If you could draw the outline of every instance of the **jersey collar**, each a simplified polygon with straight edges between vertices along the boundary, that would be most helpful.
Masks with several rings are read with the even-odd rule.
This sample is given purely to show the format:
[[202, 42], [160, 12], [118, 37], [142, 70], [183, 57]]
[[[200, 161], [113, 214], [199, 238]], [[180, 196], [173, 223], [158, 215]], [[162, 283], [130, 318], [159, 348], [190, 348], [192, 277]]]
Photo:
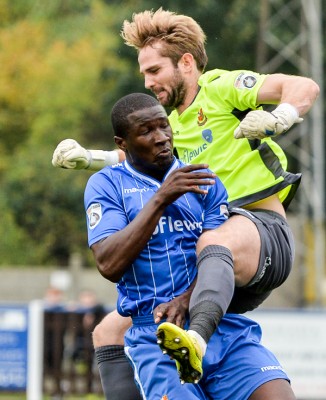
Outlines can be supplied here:
[[[126, 169], [135, 176], [142, 180], [143, 180], [147, 181], [156, 186], [159, 187], [161, 186], [162, 182], [158, 181], [154, 178], [142, 173], [134, 168], [131, 164], [130, 165], [126, 159], [124, 163]], [[163, 180], [164, 182], [170, 174], [179, 167], [179, 162], [174, 156], [174, 160], [164, 177]]]

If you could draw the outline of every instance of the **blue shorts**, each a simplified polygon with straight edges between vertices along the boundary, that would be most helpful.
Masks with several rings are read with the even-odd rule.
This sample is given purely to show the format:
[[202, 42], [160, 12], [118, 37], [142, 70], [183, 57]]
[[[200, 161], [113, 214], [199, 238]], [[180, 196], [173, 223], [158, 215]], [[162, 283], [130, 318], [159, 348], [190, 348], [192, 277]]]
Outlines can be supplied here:
[[125, 352], [130, 361], [134, 371], [135, 381], [142, 395], [144, 400], [184, 400], [207, 399], [202, 389], [199, 385], [187, 384], [181, 385], [176, 368], [175, 362], [169, 358], [169, 356], [163, 354], [157, 343], [156, 331], [158, 325], [153, 323], [153, 315], [133, 319], [134, 325], [125, 333]]
[[156, 333], [157, 325], [153, 323], [153, 316], [134, 318], [134, 324], [127, 332], [125, 336], [125, 352], [133, 367], [136, 381], [145, 400], [161, 400], [166, 398], [176, 400], [208, 399], [225, 400], [247, 400], [258, 387], [267, 382], [276, 379], [289, 379], [274, 355], [261, 344], [261, 328], [257, 323], [242, 315], [234, 314], [226, 314], [221, 321], [218, 328], [210, 340], [207, 349], [203, 362], [203, 377], [197, 385], [189, 384], [181, 385], [179, 379], [175, 364], [167, 355], [163, 355], [157, 343]]

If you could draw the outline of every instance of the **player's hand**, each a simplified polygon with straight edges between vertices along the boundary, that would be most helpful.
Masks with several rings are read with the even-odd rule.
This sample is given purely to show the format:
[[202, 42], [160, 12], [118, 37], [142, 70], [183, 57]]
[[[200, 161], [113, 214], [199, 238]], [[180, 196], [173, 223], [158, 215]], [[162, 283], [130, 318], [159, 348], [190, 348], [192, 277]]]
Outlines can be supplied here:
[[261, 110], [250, 111], [245, 118], [240, 123], [234, 132], [234, 137], [237, 139], [243, 138], [252, 139], [262, 139], [266, 137], [270, 137], [275, 136], [287, 131], [294, 123], [302, 122], [304, 119], [295, 116], [285, 110], [276, 110], [269, 112]]
[[90, 164], [91, 158], [90, 154], [84, 147], [80, 146], [78, 142], [72, 139], [65, 139], [59, 143], [55, 150], [53, 154], [52, 163], [53, 166], [56, 167], [68, 169], [75, 169], [79, 170], [88, 168]]
[[216, 175], [211, 171], [207, 171], [208, 165], [206, 164], [192, 164], [174, 170], [163, 183], [160, 189], [156, 192], [155, 196], [161, 199], [162, 204], [167, 205], [171, 204], [181, 196], [190, 192], [206, 195], [208, 192], [208, 187], [214, 185], [216, 181]]
[[195, 286], [196, 280], [194, 281], [187, 291], [181, 295], [166, 303], [163, 303], [156, 307], [154, 311], [154, 319], [155, 323], [160, 323], [164, 318], [168, 322], [174, 323], [176, 325], [183, 328], [188, 316], [188, 312], [190, 297], [193, 290]]
[[174, 323], [176, 325], [183, 328], [187, 318], [188, 312], [189, 299], [186, 301], [180, 296], [167, 303], [163, 303], [156, 307], [154, 311], [154, 317], [155, 323], [160, 323], [164, 318], [168, 322]]

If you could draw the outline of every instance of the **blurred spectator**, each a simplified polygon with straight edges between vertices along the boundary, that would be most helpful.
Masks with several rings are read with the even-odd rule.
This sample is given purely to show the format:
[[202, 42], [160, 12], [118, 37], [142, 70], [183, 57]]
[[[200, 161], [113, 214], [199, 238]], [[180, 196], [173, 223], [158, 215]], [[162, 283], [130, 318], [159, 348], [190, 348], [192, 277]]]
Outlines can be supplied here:
[[51, 286], [49, 286], [46, 290], [44, 297], [44, 310], [56, 312], [57, 311], [64, 311], [65, 307], [64, 302], [64, 295], [63, 291], [55, 287]]
[[[63, 291], [55, 287], [49, 287], [44, 294], [44, 391], [60, 398], [66, 393], [74, 393], [79, 390], [85, 393], [90, 393], [96, 389], [101, 390], [100, 382], [97, 371], [93, 368], [94, 362], [94, 351], [92, 341], [92, 333], [94, 328], [107, 313], [108, 311], [98, 300], [96, 295], [92, 290], [86, 289], [81, 291], [76, 302], [66, 302]], [[78, 379], [82, 379], [82, 385]]]
[[54, 396], [62, 393], [61, 384], [61, 376], [64, 347], [64, 337], [66, 328], [67, 316], [65, 311], [64, 296], [63, 291], [55, 287], [49, 286], [44, 295], [44, 374], [44, 384], [49, 378], [52, 382], [53, 387], [51, 391]]
[[74, 345], [72, 353], [72, 359], [75, 361], [85, 361], [89, 363], [93, 357], [94, 349], [93, 351], [92, 337], [92, 333], [95, 327], [106, 314], [105, 307], [99, 302], [95, 293], [92, 290], [86, 289], [80, 292], [77, 306], [74, 312], [81, 315], [81, 323], [76, 326]]

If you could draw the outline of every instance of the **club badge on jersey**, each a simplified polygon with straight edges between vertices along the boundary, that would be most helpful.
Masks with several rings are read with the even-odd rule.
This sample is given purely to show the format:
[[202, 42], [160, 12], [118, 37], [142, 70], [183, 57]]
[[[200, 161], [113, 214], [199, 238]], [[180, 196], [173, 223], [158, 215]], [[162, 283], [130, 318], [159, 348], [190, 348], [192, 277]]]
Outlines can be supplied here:
[[243, 73], [241, 73], [236, 79], [234, 85], [236, 88], [241, 89], [245, 88], [248, 89], [252, 89], [255, 85], [257, 83], [257, 79], [254, 75]]
[[101, 204], [99, 203], [93, 203], [95, 204], [91, 204], [89, 208], [87, 210], [87, 214], [89, 226], [90, 229], [94, 229], [98, 224], [100, 221], [102, 217], [102, 211]]

